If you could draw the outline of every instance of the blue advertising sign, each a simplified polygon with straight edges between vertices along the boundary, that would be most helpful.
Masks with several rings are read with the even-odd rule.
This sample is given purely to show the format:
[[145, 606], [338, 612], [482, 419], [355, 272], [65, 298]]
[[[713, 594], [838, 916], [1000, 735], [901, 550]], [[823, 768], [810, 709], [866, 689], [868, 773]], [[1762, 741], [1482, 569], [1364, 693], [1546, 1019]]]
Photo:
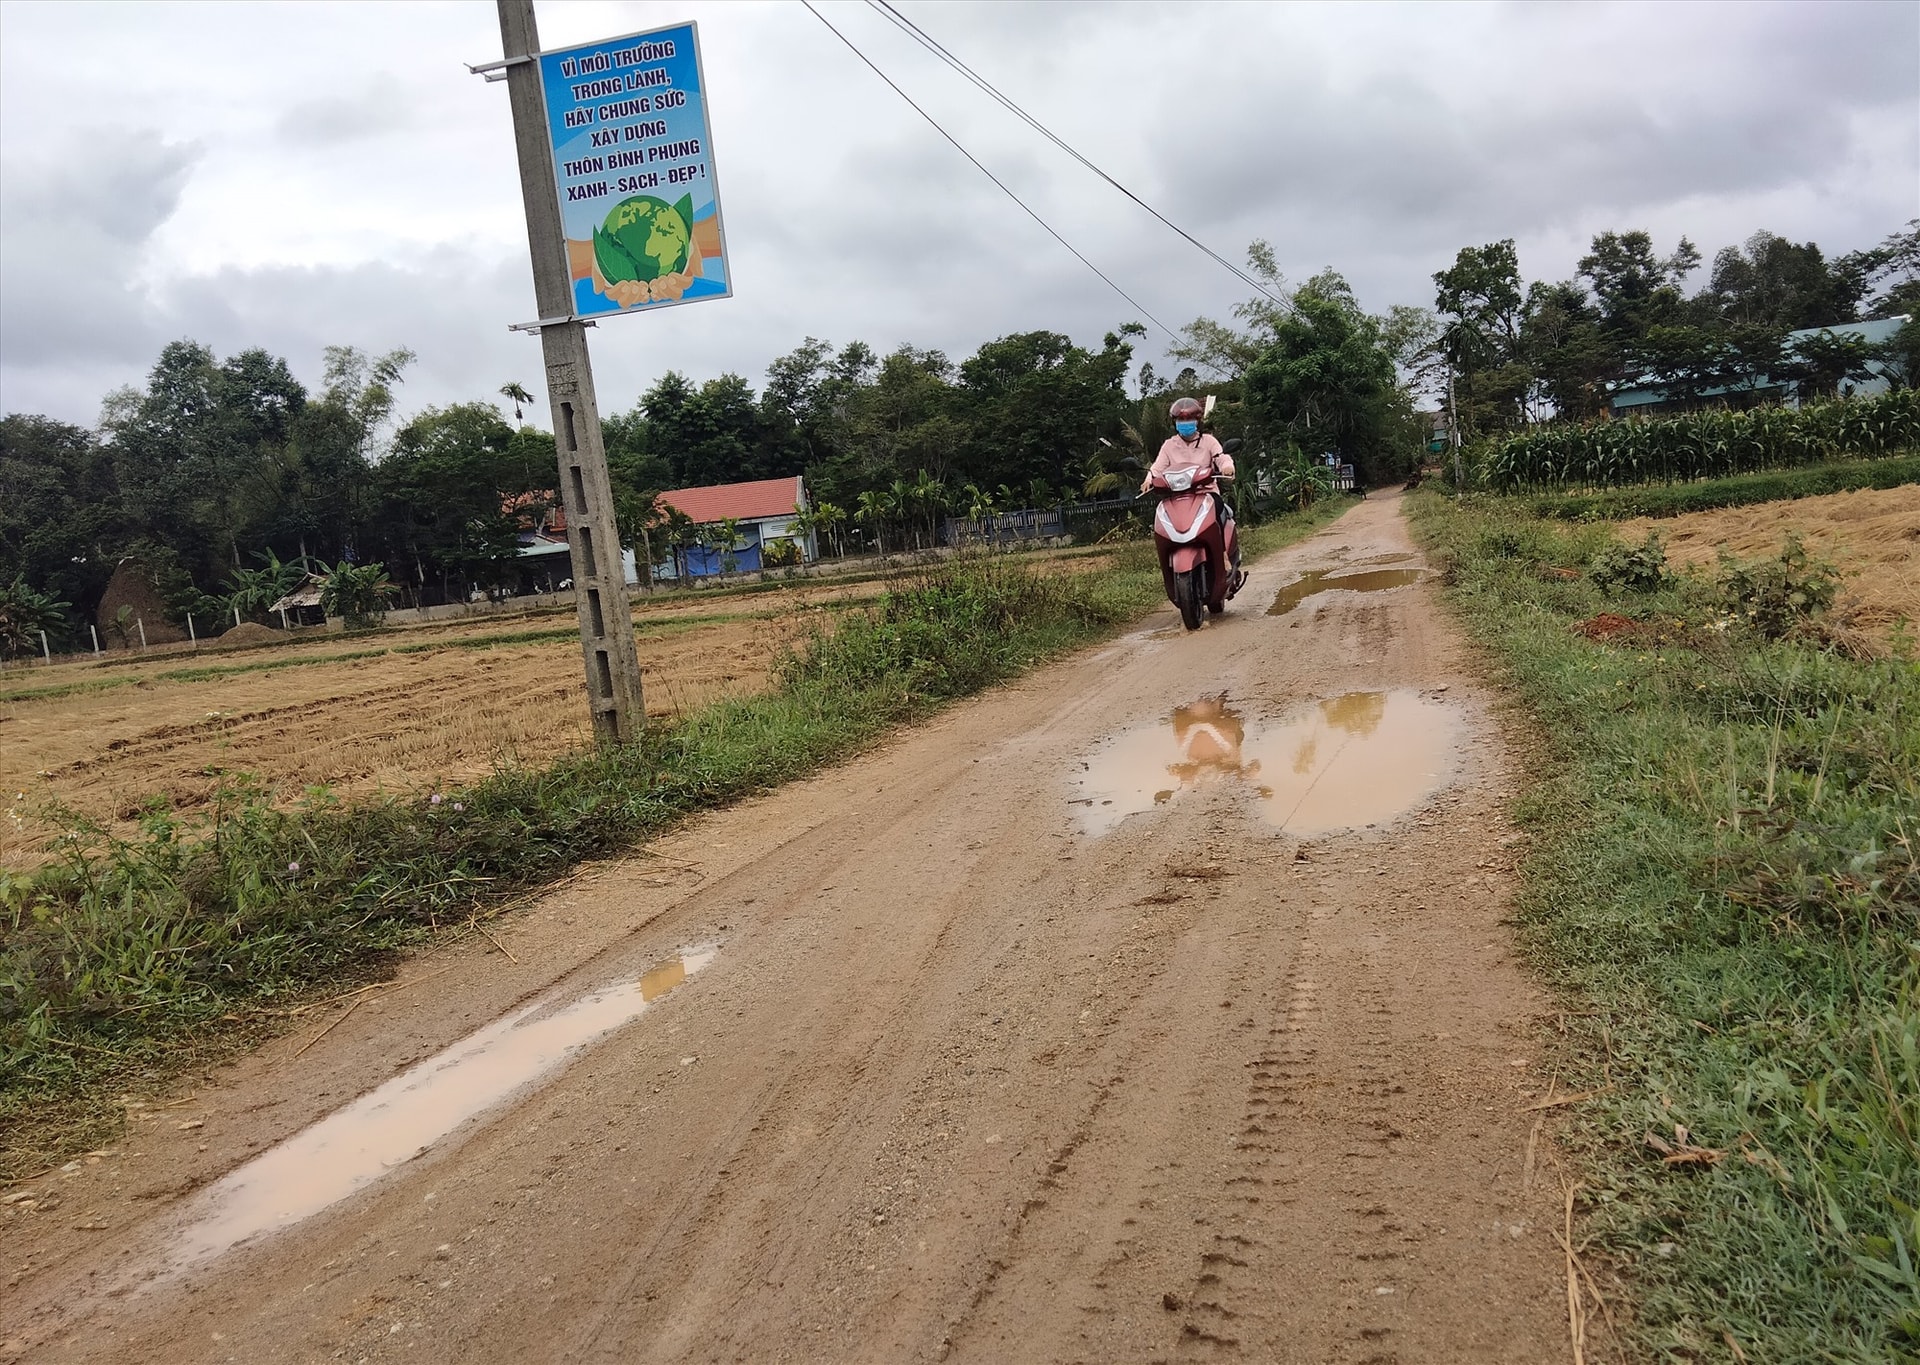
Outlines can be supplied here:
[[713, 164], [695, 24], [689, 24], [539, 54], [539, 62], [576, 318], [586, 319], [729, 296], [732, 291]]

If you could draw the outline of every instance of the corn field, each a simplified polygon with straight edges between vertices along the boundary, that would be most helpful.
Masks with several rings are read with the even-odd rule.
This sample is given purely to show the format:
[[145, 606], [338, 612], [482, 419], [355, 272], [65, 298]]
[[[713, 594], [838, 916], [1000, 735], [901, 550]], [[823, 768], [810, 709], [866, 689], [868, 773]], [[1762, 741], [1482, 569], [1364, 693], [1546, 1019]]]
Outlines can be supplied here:
[[1920, 448], [1920, 391], [1909, 389], [1870, 398], [1839, 400], [1797, 409], [1767, 407], [1741, 411], [1706, 411], [1669, 416], [1551, 427], [1491, 445], [1481, 463], [1487, 487], [1500, 492], [1686, 482], [1851, 457], [1872, 458]]

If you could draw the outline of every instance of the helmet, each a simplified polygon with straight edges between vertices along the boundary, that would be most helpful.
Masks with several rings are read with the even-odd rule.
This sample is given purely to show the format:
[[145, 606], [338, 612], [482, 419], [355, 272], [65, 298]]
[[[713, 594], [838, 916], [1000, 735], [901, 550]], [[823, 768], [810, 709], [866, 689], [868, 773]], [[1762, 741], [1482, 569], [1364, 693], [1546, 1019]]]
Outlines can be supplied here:
[[1204, 408], [1200, 401], [1190, 396], [1184, 396], [1175, 400], [1170, 406], [1170, 418], [1176, 422], [1183, 420], [1200, 421], [1204, 414]]

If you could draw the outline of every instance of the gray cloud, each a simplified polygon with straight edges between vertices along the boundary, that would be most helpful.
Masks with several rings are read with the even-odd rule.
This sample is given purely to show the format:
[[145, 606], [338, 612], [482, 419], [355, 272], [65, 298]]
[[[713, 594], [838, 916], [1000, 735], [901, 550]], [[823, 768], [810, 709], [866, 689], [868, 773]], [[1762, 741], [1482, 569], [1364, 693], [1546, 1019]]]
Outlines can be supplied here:
[[[1564, 278], [1596, 230], [1646, 226], [1667, 246], [1684, 230], [1708, 253], [1764, 227], [1838, 251], [1873, 243], [1920, 210], [1920, 12], [1908, 5], [1356, 7], [910, 5], [914, 18], [1099, 163], [1231, 257], [1264, 236], [1293, 280], [1333, 264], [1371, 307], [1431, 301], [1431, 277], [1460, 246], [1515, 236], [1529, 277]], [[106, 388], [140, 378], [164, 340], [193, 335], [223, 352], [265, 344], [314, 382], [324, 344], [410, 345], [420, 354], [407, 405], [490, 395], [506, 379], [537, 380], [539, 343], [505, 329], [533, 312], [504, 92], [461, 67], [498, 51], [491, 6], [126, 9], [108, 32], [80, 8], [12, 3], [0, 12], [0, 406], [90, 421]], [[737, 298], [608, 323], [591, 334], [602, 401], [622, 408], [664, 372], [760, 374], [805, 335], [940, 347], [956, 357], [1007, 331], [1052, 327], [1089, 343], [1136, 314], [986, 182], [800, 6], [542, 5], [542, 36], [549, 47], [699, 17]], [[969, 88], [863, 5], [831, 3], [828, 15], [1005, 180], [1165, 323], [1226, 313], [1243, 287]], [[46, 52], [84, 51], [87, 82], [117, 89], [140, 134], [72, 135], [51, 117]], [[247, 53], [280, 52], [272, 71], [249, 76]]]
[[300, 100], [292, 104], [274, 120], [275, 135], [291, 144], [329, 146], [404, 132], [419, 121], [419, 100], [413, 89], [392, 73], [383, 71], [368, 74], [351, 93]]
[[170, 142], [153, 130], [89, 129], [75, 137], [71, 156], [11, 159], [0, 182], [0, 361], [9, 387], [52, 392], [61, 415], [90, 416], [103, 391], [102, 379], [121, 384], [151, 361], [160, 338], [161, 318], [144, 292], [153, 268], [151, 239], [174, 214], [201, 150], [194, 145]]

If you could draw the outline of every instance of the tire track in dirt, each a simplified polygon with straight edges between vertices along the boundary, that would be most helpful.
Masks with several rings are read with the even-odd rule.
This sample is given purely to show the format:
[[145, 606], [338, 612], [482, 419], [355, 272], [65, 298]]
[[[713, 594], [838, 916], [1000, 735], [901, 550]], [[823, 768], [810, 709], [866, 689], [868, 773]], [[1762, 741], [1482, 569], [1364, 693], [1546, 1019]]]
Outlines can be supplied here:
[[[1563, 1351], [1558, 1253], [1537, 1224], [1553, 1211], [1521, 1185], [1536, 999], [1504, 954], [1501, 812], [1507, 779], [1489, 703], [1424, 584], [1368, 597], [1332, 591], [1279, 618], [1260, 610], [1297, 572], [1412, 551], [1391, 502], [1363, 505], [1326, 532], [1262, 564], [1231, 614], [1193, 636], [1149, 628], [954, 709], [831, 772], [685, 826], [647, 859], [595, 871], [495, 930], [514, 961], [481, 944], [432, 957], [433, 984], [360, 1009], [295, 1058], [296, 1039], [271, 1046], [65, 1184], [71, 1207], [116, 1229], [111, 1248], [50, 1224], [25, 1242], [0, 1333], [55, 1360], [758, 1360], [1536, 1362]], [[712, 967], [530, 1092], [339, 1206], [168, 1287], [116, 1303], [87, 1289], [138, 1269], [192, 1202], [134, 1192], [191, 1188], [499, 1014], [510, 1002], [576, 994], [709, 941], [720, 945]], [[1382, 712], [1335, 702], [1358, 689], [1408, 689], [1457, 720], [1462, 743], [1439, 788], [1375, 827], [1298, 837], [1263, 823], [1253, 788], [1317, 761], [1311, 739], [1195, 783], [1096, 836], [1070, 782], [1110, 737], [1212, 696], [1205, 714], [1277, 736], [1303, 712], [1362, 727]]]

